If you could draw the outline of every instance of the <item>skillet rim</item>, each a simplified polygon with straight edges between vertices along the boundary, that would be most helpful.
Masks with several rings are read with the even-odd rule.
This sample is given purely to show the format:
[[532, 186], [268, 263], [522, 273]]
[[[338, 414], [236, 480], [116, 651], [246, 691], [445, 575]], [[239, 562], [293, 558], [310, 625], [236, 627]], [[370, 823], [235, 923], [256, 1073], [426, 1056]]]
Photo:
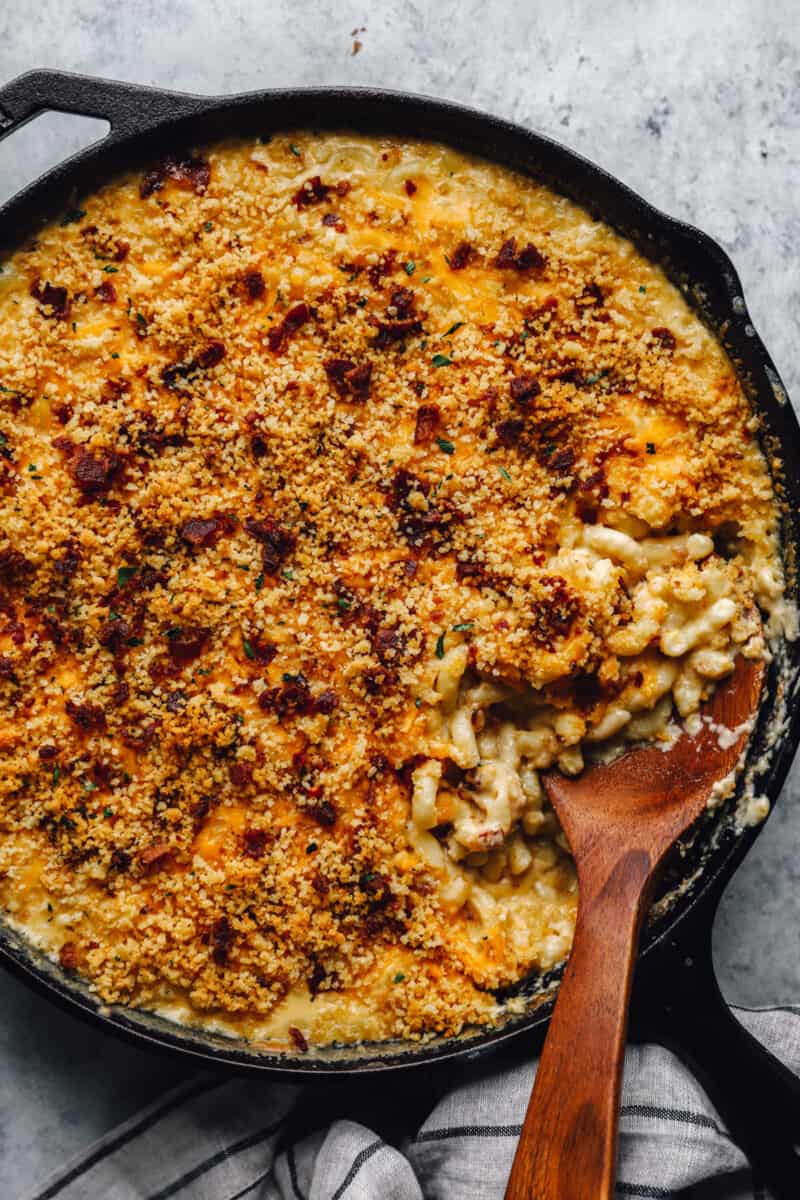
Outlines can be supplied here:
[[[693, 280], [687, 300], [722, 340], [753, 403], [783, 454], [783, 483], [791, 508], [784, 507], [783, 542], [790, 561], [800, 543], [800, 474], [789, 453], [800, 441], [800, 428], [780, 378], [749, 317], [738, 275], [726, 252], [702, 230], [663, 213], [601, 167], [547, 136], [455, 102], [388, 89], [327, 87], [269, 89], [219, 97], [201, 97], [48, 70], [29, 72], [0, 89], [0, 140], [46, 108], [111, 118], [111, 134], [43, 174], [0, 208], [0, 245], [17, 245], [41, 223], [62, 211], [77, 187], [99, 187], [120, 170], [132, 170], [168, 138], [207, 142], [270, 127], [355, 128], [366, 133], [390, 132], [441, 141], [541, 179], [578, 202], [634, 242], [641, 252], [664, 267], [687, 290], [686, 279]], [[535, 1008], [497, 1027], [426, 1043], [380, 1043], [303, 1057], [238, 1049], [236, 1040], [211, 1040], [208, 1032], [155, 1018], [142, 1010], [107, 1008], [7, 926], [0, 928], [0, 963], [56, 1005], [141, 1047], [200, 1060], [209, 1066], [288, 1080], [331, 1079], [475, 1059], [507, 1045], [527, 1031], [541, 1030], [552, 1010], [553, 988]], [[647, 934], [639, 958], [655, 958], [660, 944], [675, 936], [708, 895], [723, 889], [765, 824], [733, 833], [718, 819], [721, 836], [702, 875]], [[800, 705], [770, 749], [767, 778], [759, 783], [774, 806], [800, 739]], [[748, 763], [765, 750], [765, 729], [777, 701], [767, 693], [747, 751]], [[792, 692], [797, 688], [800, 643], [789, 654]], [[22, 116], [3, 111], [9, 96], [22, 104]], [[675, 262], [687, 259], [692, 270], [675, 269]], [[776, 673], [772, 670], [765, 688], [776, 687]], [[309, 121], [307, 110], [324, 107]], [[616, 204], [622, 220], [608, 210]]]

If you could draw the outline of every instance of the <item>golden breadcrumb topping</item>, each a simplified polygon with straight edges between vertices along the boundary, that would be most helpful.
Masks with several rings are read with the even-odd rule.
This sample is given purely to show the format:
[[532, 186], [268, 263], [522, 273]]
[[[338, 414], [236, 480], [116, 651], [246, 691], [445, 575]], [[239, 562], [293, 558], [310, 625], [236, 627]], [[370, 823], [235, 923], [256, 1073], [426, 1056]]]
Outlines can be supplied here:
[[448, 1033], [499, 1015], [493, 991], [560, 960], [570, 946], [577, 895], [573, 865], [536, 773], [552, 764], [577, 772], [594, 743], [668, 736], [674, 717], [692, 714], [740, 653], [763, 654], [761, 618], [783, 591], [773, 490], [748, 404], [725, 352], [662, 272], [606, 226], [540, 184], [434, 144], [300, 133], [176, 154], [85, 199], [2, 265], [0, 288], [0, 901], [11, 918], [109, 1002], [154, 1009], [276, 1046]]

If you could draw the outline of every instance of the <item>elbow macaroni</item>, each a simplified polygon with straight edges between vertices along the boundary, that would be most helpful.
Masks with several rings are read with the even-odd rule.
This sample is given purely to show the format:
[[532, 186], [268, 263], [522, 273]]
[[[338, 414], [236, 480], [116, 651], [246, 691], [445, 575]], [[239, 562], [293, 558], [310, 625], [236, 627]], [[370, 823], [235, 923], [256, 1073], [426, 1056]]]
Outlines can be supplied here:
[[442, 901], [452, 913], [466, 905], [480, 922], [490, 910], [487, 890], [509, 880], [516, 887], [540, 892], [543, 839], [558, 853], [567, 848], [554, 814], [547, 805], [537, 772], [556, 766], [566, 774], [578, 774], [584, 768], [584, 753], [615, 753], [631, 743], [672, 739], [675, 718], [685, 719], [696, 713], [717, 682], [732, 671], [737, 654], [756, 657], [764, 652], [763, 636], [746, 570], [716, 554], [713, 539], [705, 533], [637, 537], [611, 526], [589, 525], [568, 553], [592, 583], [621, 578], [631, 597], [629, 620], [610, 632], [607, 645], [619, 662], [618, 676], [588, 708], [576, 699], [486, 680], [469, 667], [467, 639], [449, 648], [436, 668], [434, 722], [441, 740], [440, 753], [458, 768], [459, 782], [442, 783], [442, 759], [429, 759], [413, 773], [412, 819], [416, 844], [427, 860], [443, 868]]

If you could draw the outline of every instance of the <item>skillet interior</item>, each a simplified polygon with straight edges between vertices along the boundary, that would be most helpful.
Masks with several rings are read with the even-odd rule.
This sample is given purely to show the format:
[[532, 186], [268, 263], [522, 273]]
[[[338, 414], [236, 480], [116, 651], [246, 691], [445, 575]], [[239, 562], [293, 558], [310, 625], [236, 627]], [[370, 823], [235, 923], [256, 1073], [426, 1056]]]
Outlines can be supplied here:
[[[0, 136], [4, 136], [3, 105], [8, 102], [11, 123], [38, 110], [49, 107], [112, 117], [112, 136], [48, 174], [0, 209], [0, 246], [9, 250], [34, 233], [40, 224], [121, 171], [145, 165], [153, 155], [236, 135], [265, 134], [287, 128], [354, 128], [363, 133], [384, 132], [442, 141], [529, 174], [570, 197], [633, 241], [645, 256], [658, 262], [722, 340], [754, 405], [764, 416], [766, 450], [778, 451], [784, 460], [784, 474], [776, 483], [783, 491], [783, 535], [790, 593], [797, 595], [795, 563], [800, 536], [800, 465], [792, 454], [800, 431], [775, 369], [749, 320], [736, 271], [723, 251], [703, 233], [663, 215], [596, 166], [542, 136], [458, 106], [402, 94], [348, 89], [307, 89], [257, 93], [218, 100], [179, 96], [48, 72], [23, 77], [0, 92]], [[150, 1014], [100, 1006], [86, 985], [71, 978], [0, 921], [0, 958], [54, 1000], [103, 1022], [105, 1027], [163, 1049], [187, 1052], [214, 1065], [303, 1077], [360, 1073], [477, 1056], [548, 1019], [560, 971], [527, 980], [519, 988], [528, 999], [525, 1014], [508, 1018], [500, 1027], [417, 1043], [397, 1042], [317, 1050], [305, 1055], [264, 1055], [228, 1038], [178, 1026]], [[731, 875], [759, 832], [737, 820], [737, 801], [746, 786], [776, 800], [800, 737], [800, 712], [789, 716], [799, 679], [800, 647], [796, 643], [771, 664], [759, 719], [736, 796], [702, 825], [689, 845], [674, 855], [643, 938], [643, 954], [657, 956], [659, 944], [669, 936], [681, 937], [679, 927], [707, 889]]]

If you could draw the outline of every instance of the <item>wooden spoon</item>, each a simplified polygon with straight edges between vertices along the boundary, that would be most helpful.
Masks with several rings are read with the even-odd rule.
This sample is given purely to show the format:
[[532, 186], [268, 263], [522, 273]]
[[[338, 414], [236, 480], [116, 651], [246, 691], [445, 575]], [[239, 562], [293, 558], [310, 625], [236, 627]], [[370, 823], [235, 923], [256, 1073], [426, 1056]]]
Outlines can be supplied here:
[[[640, 931], [661, 862], [672, 845], [703, 812], [715, 783], [733, 771], [747, 740], [760, 697], [764, 664], [739, 658], [733, 673], [718, 689], [704, 713], [712, 718], [694, 736], [684, 733], [668, 751], [650, 746], [630, 752], [608, 765], [593, 767], [574, 780], [554, 771], [543, 778], [545, 788], [568, 839], [576, 863], [579, 883], [579, 906], [573, 946], [553, 1014], [506, 1191], [506, 1200], [611, 1200], [614, 1191], [618, 1116], [630, 990]], [[720, 739], [720, 725], [732, 732]]]

